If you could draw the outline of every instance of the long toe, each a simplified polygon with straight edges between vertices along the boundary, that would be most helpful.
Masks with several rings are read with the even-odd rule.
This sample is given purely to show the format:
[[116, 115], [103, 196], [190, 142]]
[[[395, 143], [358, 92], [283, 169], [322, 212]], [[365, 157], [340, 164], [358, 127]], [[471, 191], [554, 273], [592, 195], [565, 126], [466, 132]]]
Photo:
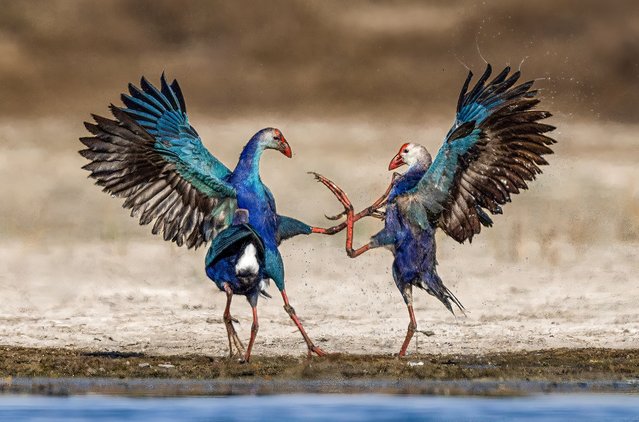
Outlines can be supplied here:
[[241, 355], [245, 353], [245, 348], [238, 335], [236, 334], [238, 333], [233, 333], [233, 341], [235, 345], [235, 346], [238, 350], [238, 354], [240, 354]]
[[309, 356], [311, 353], [315, 353], [317, 356], [322, 357], [329, 355], [319, 347], [314, 345], [310, 347], [309, 348]]
[[317, 180], [321, 183], [325, 185], [342, 203], [348, 210], [352, 205], [349, 199], [342, 189], [337, 186], [334, 182], [318, 173], [313, 173]]

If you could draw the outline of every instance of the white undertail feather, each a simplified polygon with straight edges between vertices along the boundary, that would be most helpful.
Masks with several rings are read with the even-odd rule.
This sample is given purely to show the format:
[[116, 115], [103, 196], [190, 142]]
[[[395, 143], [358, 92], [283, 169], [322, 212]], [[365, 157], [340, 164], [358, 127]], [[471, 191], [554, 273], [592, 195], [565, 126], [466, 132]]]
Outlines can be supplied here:
[[270, 279], [262, 279], [260, 282], [260, 293], [266, 297], [269, 298], [271, 298], [270, 294], [267, 291], [267, 290], [270, 285]]
[[257, 258], [257, 251], [253, 243], [249, 243], [245, 248], [237, 262], [235, 267], [235, 271], [237, 275], [245, 276], [249, 274], [254, 275], [258, 273], [259, 269], [259, 264]]

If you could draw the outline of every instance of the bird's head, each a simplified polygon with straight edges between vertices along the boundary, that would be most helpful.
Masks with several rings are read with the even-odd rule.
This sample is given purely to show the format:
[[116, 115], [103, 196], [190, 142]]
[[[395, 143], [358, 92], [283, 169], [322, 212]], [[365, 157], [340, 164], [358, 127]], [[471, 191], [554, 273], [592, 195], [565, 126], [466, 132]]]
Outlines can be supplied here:
[[292, 152], [290, 147], [287, 141], [282, 133], [279, 129], [275, 128], [268, 128], [261, 131], [259, 141], [264, 149], [274, 149], [279, 151], [287, 157], [290, 158], [292, 157]]
[[427, 167], [431, 165], [432, 159], [430, 154], [424, 146], [412, 143], [406, 143], [401, 146], [398, 153], [394, 156], [389, 165], [388, 169], [393, 170], [405, 164], [409, 166], [409, 168], [417, 164]]

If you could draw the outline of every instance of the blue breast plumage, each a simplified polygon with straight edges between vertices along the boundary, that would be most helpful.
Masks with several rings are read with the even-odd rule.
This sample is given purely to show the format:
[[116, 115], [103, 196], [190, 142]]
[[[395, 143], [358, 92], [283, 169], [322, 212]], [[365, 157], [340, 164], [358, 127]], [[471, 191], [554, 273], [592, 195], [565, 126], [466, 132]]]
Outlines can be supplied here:
[[417, 185], [427, 170], [427, 167], [415, 166], [396, 179], [390, 192], [386, 209], [385, 226], [381, 231], [372, 237], [372, 242], [379, 246], [384, 246], [390, 249], [394, 255], [392, 268], [394, 280], [406, 303], [411, 302], [409, 286], [415, 286], [426, 290], [440, 300], [448, 309], [452, 311], [451, 301], [455, 303], [462, 309], [461, 305], [445, 286], [436, 271], [436, 249], [435, 234], [436, 226], [430, 223], [422, 226], [416, 225], [402, 211], [397, 203], [398, 199]]

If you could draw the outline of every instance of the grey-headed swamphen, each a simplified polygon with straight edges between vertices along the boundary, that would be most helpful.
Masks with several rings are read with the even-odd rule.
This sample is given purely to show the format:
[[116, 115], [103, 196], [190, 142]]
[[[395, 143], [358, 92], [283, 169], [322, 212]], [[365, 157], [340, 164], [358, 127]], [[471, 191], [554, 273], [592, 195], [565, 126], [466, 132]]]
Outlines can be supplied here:
[[[188, 119], [184, 99], [177, 81], [168, 84], [163, 74], [159, 90], [143, 77], [139, 88], [129, 83], [129, 93], [121, 96], [125, 107], [110, 106], [115, 120], [93, 115], [95, 123], [85, 123], [86, 128], [94, 136], [81, 138], [81, 142], [88, 147], [79, 153], [92, 162], [83, 167], [103, 190], [113, 196], [125, 199], [123, 207], [131, 209], [131, 216], [139, 216], [140, 225], [153, 224], [152, 232], [179, 245], [195, 248], [212, 241], [206, 259], [206, 274], [228, 295], [224, 317], [232, 357], [234, 344], [244, 360], [248, 362], [258, 328], [256, 307], [259, 294], [264, 293], [269, 280], [273, 280], [281, 293], [285, 309], [301, 333], [308, 347], [308, 353], [325, 354], [308, 336], [287, 297], [283, 261], [278, 249], [281, 241], [300, 234], [320, 233], [333, 234], [336, 230], [312, 227], [298, 220], [278, 214], [272, 193], [261, 181], [259, 171], [260, 158], [266, 149], [276, 150], [291, 158], [291, 148], [280, 130], [273, 128], [262, 129], [251, 138], [244, 148], [235, 169], [231, 171], [206, 149]], [[245, 295], [253, 309], [253, 322], [250, 341], [246, 352], [235, 331], [230, 311], [233, 294]]]
[[[395, 174], [387, 192], [371, 206], [356, 214], [350, 201], [342, 189], [325, 177], [315, 173], [316, 178], [329, 188], [344, 205], [345, 211], [331, 219], [336, 219], [345, 214], [347, 227], [346, 251], [350, 257], [356, 257], [372, 248], [387, 247], [394, 255], [392, 270], [393, 276], [408, 308], [410, 323], [398, 356], [403, 356], [417, 327], [413, 306], [412, 286], [420, 287], [436, 297], [452, 312], [454, 305], [463, 311], [461, 303], [443, 283], [437, 273], [435, 231], [439, 228], [459, 243], [470, 240], [484, 227], [491, 227], [493, 222], [486, 210], [493, 214], [502, 214], [501, 206], [510, 201], [511, 195], [527, 188], [527, 183], [541, 173], [539, 166], [548, 164], [542, 156], [553, 153], [549, 146], [556, 142], [546, 134], [555, 128], [539, 121], [552, 116], [549, 112], [535, 109], [538, 102], [532, 81], [516, 85], [520, 75], [519, 71], [511, 73], [509, 66], [490, 81], [491, 68], [488, 64], [486, 70], [472, 89], [468, 91], [473, 72], [469, 73], [459, 96], [455, 121], [434, 160], [424, 146], [405, 142], [390, 163], [389, 171], [407, 164], [408, 168], [404, 174]], [[384, 228], [372, 237], [369, 243], [355, 250], [352, 246], [354, 222], [366, 216], [373, 216], [384, 220]]]

